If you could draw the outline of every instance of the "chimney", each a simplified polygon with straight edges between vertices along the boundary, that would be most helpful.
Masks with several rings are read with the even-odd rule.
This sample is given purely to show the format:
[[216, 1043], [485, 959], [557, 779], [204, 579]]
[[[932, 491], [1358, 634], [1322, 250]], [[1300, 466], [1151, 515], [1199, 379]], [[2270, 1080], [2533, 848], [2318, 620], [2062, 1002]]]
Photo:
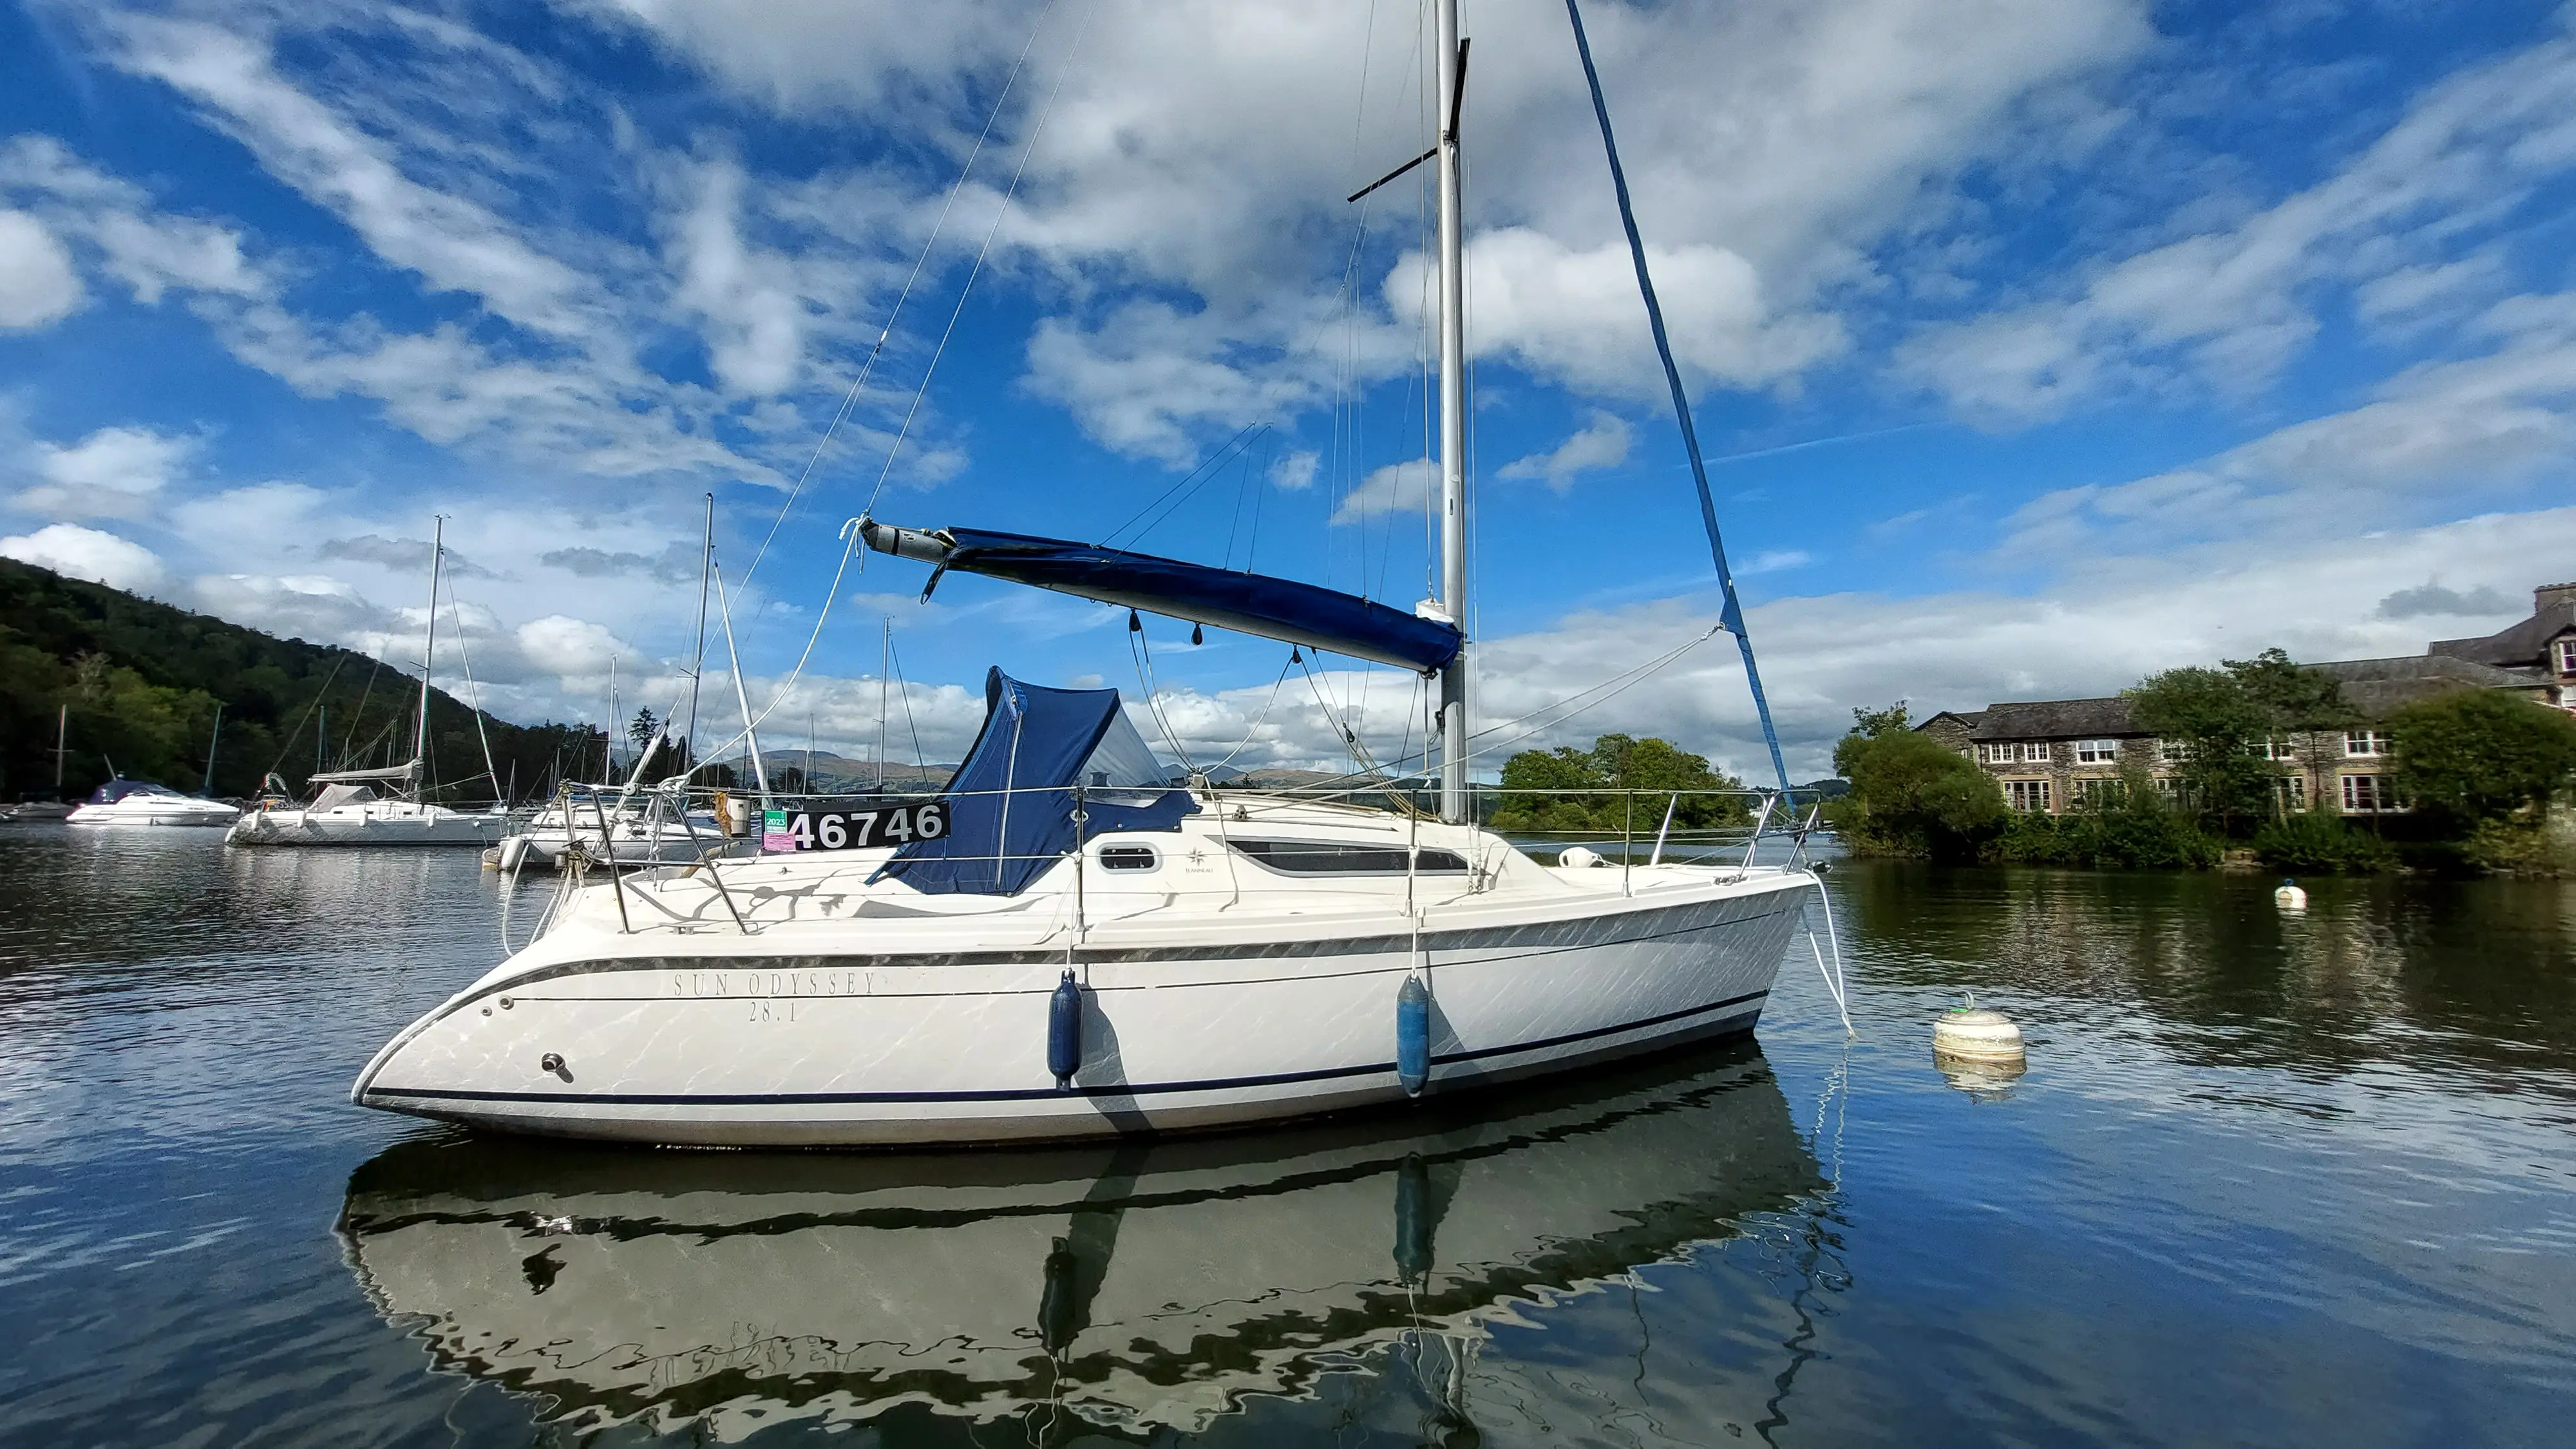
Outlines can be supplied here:
[[2555, 605], [2576, 603], [2576, 582], [2542, 585], [2534, 589], [2534, 616], [2545, 612]]

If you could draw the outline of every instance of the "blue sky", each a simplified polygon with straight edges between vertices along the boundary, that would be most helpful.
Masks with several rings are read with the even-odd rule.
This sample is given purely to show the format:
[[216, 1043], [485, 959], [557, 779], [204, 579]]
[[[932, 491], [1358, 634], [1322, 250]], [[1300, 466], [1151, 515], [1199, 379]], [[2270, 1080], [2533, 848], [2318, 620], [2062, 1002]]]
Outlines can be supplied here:
[[[1100, 539], [1199, 472], [1135, 547], [1307, 578], [1409, 606], [1425, 593], [1423, 190], [1408, 180], [1351, 207], [1342, 195], [1426, 144], [1424, 10], [1390, 3], [717, 3], [60, 5], [20, 0], [0, 20], [0, 549], [262, 627], [415, 659], [430, 515], [448, 515], [468, 652], [485, 700], [506, 717], [598, 718], [614, 659], [627, 709], [676, 697], [695, 625], [698, 516], [712, 491], [749, 694], [779, 736], [867, 753], [875, 732], [880, 620], [891, 616], [927, 753], [951, 758], [979, 717], [982, 669], [1143, 690], [1119, 612], [959, 576], [921, 606], [919, 565], [855, 560], [820, 627], [852, 515]], [[1597, 0], [1588, 19], [1794, 770], [1814, 772], [1855, 706], [1908, 697], [1919, 710], [2116, 689], [2151, 669], [2281, 645], [2308, 659], [2402, 653], [2519, 617], [2533, 584], [2574, 576], [2576, 48], [2566, 8], [2544, 4], [1817, 0], [1630, 7]], [[1512, 721], [1704, 636], [1715, 617], [1706, 555], [1560, 6], [1467, 0], [1478, 716]], [[1196, 759], [1335, 764], [1342, 715], [1393, 754], [1420, 706], [1409, 676], [1339, 666], [1280, 685], [1283, 647], [1151, 623], [1164, 725]], [[1718, 638], [1582, 715], [1496, 730], [1488, 749], [1656, 731], [1747, 771], [1760, 756], [1734, 651]], [[840, 426], [823, 436], [890, 319], [887, 344]]]

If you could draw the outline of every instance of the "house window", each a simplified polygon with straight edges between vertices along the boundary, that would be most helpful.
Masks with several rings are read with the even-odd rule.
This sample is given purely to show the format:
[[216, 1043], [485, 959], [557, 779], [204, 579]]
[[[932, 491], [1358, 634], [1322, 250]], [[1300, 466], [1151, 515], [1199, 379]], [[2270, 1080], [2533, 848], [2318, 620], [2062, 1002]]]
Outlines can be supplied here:
[[2345, 774], [2340, 777], [2343, 809], [2346, 813], [2378, 813], [2397, 810], [2401, 808], [2384, 777], [2368, 774]]
[[2386, 732], [2373, 730], [2346, 731], [2344, 754], [2348, 757], [2377, 757], [2391, 753], [2391, 738]]
[[2556, 645], [2558, 672], [2563, 675], [2576, 675], [2576, 639], [2561, 639]]
[[2007, 762], [2012, 756], [2008, 753], [2013, 747], [1990, 743], [1981, 743], [1976, 746], [1976, 757], [1980, 763], [1990, 764]]
[[1978, 757], [1981, 762], [1994, 764], [2037, 763], [2049, 763], [2051, 759], [2051, 745], [2043, 743], [2007, 742], [1980, 745]]
[[2075, 759], [2078, 764], [2103, 764], [2116, 763], [2119, 742], [2109, 739], [2078, 740], [2075, 744]]
[[2156, 744], [2159, 762], [2170, 765], [2184, 763], [2188, 757], [2188, 743], [2180, 740], [2157, 739]]
[[2261, 759], [2277, 762], [2294, 762], [2298, 757], [2296, 747], [2292, 741], [2284, 739], [2271, 739], [2264, 742], [2256, 748]]
[[2154, 783], [2158, 790], [2171, 799], [2179, 800], [2183, 784], [2177, 777], [2155, 777]]
[[2016, 780], [2007, 782], [2005, 786], [2009, 807], [2016, 811], [2028, 813], [2049, 813], [2051, 808], [2051, 782], [2044, 780]]
[[2022, 747], [2022, 760], [2026, 763], [2051, 763], [2054, 751], [2049, 743], [2041, 743], [2025, 743]]
[[2277, 777], [2274, 783], [2277, 802], [2284, 811], [2299, 812], [2307, 808], [2305, 776], [2293, 774]]
[[2080, 778], [2070, 782], [2070, 795], [2074, 803], [2089, 808], [2104, 808], [2116, 804], [2122, 797], [2122, 782], [2116, 779], [2100, 778]]

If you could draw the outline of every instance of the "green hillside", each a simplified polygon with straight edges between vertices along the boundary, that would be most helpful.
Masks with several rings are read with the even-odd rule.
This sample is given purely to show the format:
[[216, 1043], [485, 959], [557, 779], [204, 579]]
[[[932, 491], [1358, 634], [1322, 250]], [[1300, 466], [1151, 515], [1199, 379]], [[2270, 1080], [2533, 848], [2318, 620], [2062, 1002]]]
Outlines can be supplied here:
[[[408, 758], [417, 685], [400, 669], [348, 650], [286, 639], [0, 558], [0, 799], [52, 795], [58, 708], [70, 707], [63, 793], [77, 799], [108, 777], [110, 759], [122, 774], [195, 790], [202, 782], [219, 700], [223, 707], [213, 782], [216, 795], [249, 795], [272, 767], [298, 789], [317, 767], [317, 741], [334, 768], [398, 763]], [[498, 774], [523, 796], [545, 788], [556, 771], [596, 775], [603, 743], [595, 727], [551, 724], [524, 728], [485, 717]], [[431, 798], [468, 803], [491, 799], [472, 710], [442, 691], [433, 691], [429, 750]]]

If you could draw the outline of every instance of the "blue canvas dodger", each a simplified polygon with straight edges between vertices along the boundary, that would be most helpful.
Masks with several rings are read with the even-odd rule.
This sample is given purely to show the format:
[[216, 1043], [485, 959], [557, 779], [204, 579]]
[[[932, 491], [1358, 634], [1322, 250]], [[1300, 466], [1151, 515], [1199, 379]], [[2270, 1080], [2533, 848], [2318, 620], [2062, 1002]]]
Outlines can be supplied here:
[[988, 719], [946, 789], [950, 823], [944, 835], [903, 845], [873, 879], [892, 877], [926, 894], [1015, 895], [1077, 844], [1073, 786], [1085, 786], [1083, 838], [1118, 832], [1173, 830], [1198, 808], [1188, 791], [1166, 787], [1158, 764], [1124, 713], [1117, 690], [1059, 690], [1016, 681], [994, 667], [987, 676]]

